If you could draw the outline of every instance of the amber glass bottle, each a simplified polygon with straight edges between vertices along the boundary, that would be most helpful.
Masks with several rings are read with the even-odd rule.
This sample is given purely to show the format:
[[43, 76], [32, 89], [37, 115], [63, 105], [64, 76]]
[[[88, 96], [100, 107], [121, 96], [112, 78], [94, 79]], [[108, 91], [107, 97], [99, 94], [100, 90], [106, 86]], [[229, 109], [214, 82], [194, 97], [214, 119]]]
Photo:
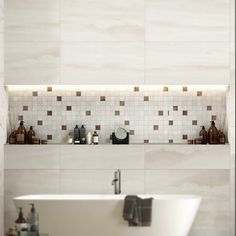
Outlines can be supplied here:
[[16, 138], [16, 143], [19, 144], [25, 144], [26, 142], [26, 130], [24, 126], [24, 121], [21, 121], [20, 124], [19, 128], [17, 129]]
[[225, 144], [226, 142], [226, 138], [224, 133], [222, 132], [224, 131], [219, 131], [219, 144]]
[[208, 131], [208, 140], [209, 144], [218, 144], [219, 140], [219, 134], [217, 128], [215, 126], [215, 122], [213, 121], [211, 121], [211, 125]]
[[23, 215], [22, 208], [19, 208], [19, 212], [18, 217], [15, 222], [16, 223], [16, 227], [18, 232], [22, 230], [23, 228], [27, 228], [26, 220]]
[[30, 126], [30, 130], [28, 132], [28, 144], [33, 144], [32, 140], [33, 138], [34, 136], [35, 138], [35, 131], [34, 131], [32, 126]]
[[202, 139], [202, 144], [207, 144], [207, 131], [206, 131], [204, 126], [202, 126], [202, 128], [199, 134], [199, 135]]

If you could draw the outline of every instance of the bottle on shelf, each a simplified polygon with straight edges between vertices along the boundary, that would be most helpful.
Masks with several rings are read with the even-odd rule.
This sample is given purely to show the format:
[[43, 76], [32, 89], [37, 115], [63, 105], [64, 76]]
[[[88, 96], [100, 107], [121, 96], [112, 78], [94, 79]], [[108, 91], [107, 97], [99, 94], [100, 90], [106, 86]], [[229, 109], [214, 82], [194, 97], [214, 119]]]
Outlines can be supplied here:
[[211, 144], [218, 144], [219, 138], [219, 134], [217, 129], [215, 125], [215, 122], [213, 121], [211, 121], [211, 125], [208, 131], [208, 143]]
[[80, 144], [86, 144], [86, 130], [83, 124], [80, 129]]
[[78, 125], [76, 125], [74, 129], [74, 144], [80, 144], [80, 131]]
[[19, 208], [19, 212], [18, 217], [15, 222], [17, 231], [18, 232], [22, 231], [23, 229], [27, 229], [27, 223], [25, 217], [24, 219], [22, 208]]
[[226, 138], [224, 133], [222, 132], [224, 131], [219, 131], [219, 144], [225, 144], [226, 142]]
[[24, 121], [21, 121], [20, 124], [19, 128], [17, 129], [16, 136], [16, 143], [19, 144], [26, 144], [26, 134], [27, 136], [26, 130], [24, 126]]
[[87, 144], [90, 145], [92, 144], [92, 136], [91, 132], [88, 132], [87, 135]]
[[33, 126], [30, 126], [30, 130], [28, 132], [28, 138], [27, 136], [28, 140], [28, 144], [33, 144], [33, 139], [35, 136], [36, 135], [34, 129], [33, 131]]
[[207, 131], [206, 131], [204, 126], [202, 126], [202, 128], [199, 134], [199, 136], [200, 136], [202, 140], [201, 144], [207, 144]]
[[27, 219], [28, 227], [28, 231], [33, 232], [35, 232], [38, 236], [39, 230], [39, 216], [37, 212], [36, 211], [34, 204], [29, 204], [31, 205], [31, 209], [28, 215]]
[[16, 144], [16, 141], [17, 131], [15, 131], [11, 132], [11, 134], [9, 136], [9, 144]]
[[94, 130], [93, 137], [93, 144], [97, 145], [99, 141], [97, 132], [95, 131]]

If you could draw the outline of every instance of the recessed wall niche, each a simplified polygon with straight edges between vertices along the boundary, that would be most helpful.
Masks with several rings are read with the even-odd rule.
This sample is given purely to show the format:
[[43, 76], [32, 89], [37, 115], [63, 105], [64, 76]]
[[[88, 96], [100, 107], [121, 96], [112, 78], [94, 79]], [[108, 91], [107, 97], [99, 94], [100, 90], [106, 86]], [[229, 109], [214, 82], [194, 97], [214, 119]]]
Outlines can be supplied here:
[[36, 136], [42, 139], [48, 139], [48, 143], [65, 143], [69, 132], [73, 132], [73, 129], [76, 124], [80, 125], [84, 124], [88, 131], [97, 131], [100, 137], [100, 143], [110, 143], [110, 135], [117, 127], [122, 127], [130, 132], [130, 143], [187, 143], [187, 140], [197, 138], [202, 125], [208, 129], [211, 120], [215, 120], [217, 128], [226, 130], [225, 124], [226, 112], [226, 100], [227, 86], [203, 86], [199, 85], [191, 86], [150, 86], [142, 85], [138, 86], [122, 85], [102, 86], [8, 86], [9, 106], [9, 132], [17, 128], [20, 120], [24, 120], [27, 128], [32, 125], [36, 132]]

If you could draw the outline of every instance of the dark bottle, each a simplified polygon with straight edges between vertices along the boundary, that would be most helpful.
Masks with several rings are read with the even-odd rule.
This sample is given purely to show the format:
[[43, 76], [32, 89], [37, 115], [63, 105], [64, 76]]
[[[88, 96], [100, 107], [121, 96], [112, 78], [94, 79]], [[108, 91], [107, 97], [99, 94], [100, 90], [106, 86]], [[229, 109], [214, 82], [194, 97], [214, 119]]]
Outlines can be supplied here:
[[30, 130], [28, 132], [28, 137], [27, 135], [28, 143], [29, 144], [33, 144], [33, 137], [35, 137], [35, 131], [34, 131], [32, 126], [30, 126]]
[[76, 125], [74, 129], [74, 144], [80, 144], [80, 131], [78, 125]]
[[219, 144], [225, 144], [226, 142], [226, 138], [224, 133], [222, 132], [224, 131], [219, 131]]
[[25, 144], [26, 142], [26, 134], [27, 136], [26, 130], [24, 126], [24, 121], [21, 121], [20, 124], [19, 128], [17, 129], [16, 136], [16, 143], [19, 144]]
[[94, 131], [93, 136], [93, 144], [97, 145], [99, 141], [98, 139], [98, 135], [96, 131]]
[[202, 140], [202, 144], [207, 144], [207, 131], [206, 131], [204, 126], [202, 126], [202, 128], [199, 134], [199, 136], [200, 136]]
[[9, 135], [9, 144], [16, 144], [16, 137], [17, 133], [18, 132], [14, 131]]
[[86, 144], [86, 130], [83, 124], [80, 129], [80, 144]]
[[26, 220], [23, 215], [22, 208], [19, 208], [19, 212], [18, 217], [15, 222], [16, 223], [16, 227], [18, 232], [22, 230], [22, 229], [27, 227], [27, 223]]
[[217, 128], [215, 126], [215, 122], [213, 121], [211, 121], [211, 125], [208, 131], [208, 143], [211, 144], [218, 144], [219, 136], [219, 134]]

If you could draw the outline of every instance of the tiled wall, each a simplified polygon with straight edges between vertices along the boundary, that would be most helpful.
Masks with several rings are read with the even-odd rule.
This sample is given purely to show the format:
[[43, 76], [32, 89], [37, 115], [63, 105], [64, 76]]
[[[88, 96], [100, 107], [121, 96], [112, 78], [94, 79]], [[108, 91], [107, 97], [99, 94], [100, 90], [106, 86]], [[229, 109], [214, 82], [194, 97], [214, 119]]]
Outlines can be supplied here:
[[117, 127], [122, 127], [130, 131], [130, 143], [187, 143], [187, 139], [193, 139], [199, 137], [200, 126], [204, 125], [208, 128], [211, 120], [215, 120], [217, 127], [223, 129], [225, 125], [226, 99], [226, 87], [222, 86], [85, 86], [63, 87], [55, 86], [51, 87], [41, 86], [35, 87], [9, 87], [9, 115], [10, 125], [9, 130], [18, 126], [19, 120], [25, 120], [27, 128], [32, 124], [37, 134], [41, 139], [46, 139], [51, 143], [65, 143], [69, 132], [72, 131], [75, 125], [85, 124], [88, 131], [92, 131], [96, 130], [99, 134], [101, 143], [109, 143], [111, 134]]
[[4, 151], [5, 135], [6, 125], [5, 121], [6, 115], [6, 100], [4, 86], [3, 88], [4, 82], [4, 70], [3, 66], [4, 62], [4, 58], [3, 53], [4, 53], [3, 32], [4, 32], [3, 27], [3, 0], [0, 0], [0, 104], [1, 102], [0, 109], [0, 236], [4, 236], [3, 229], [3, 217], [2, 217], [4, 213], [3, 199], [4, 183], [3, 185], [4, 174], [3, 170], [4, 156]]
[[123, 0], [116, 1], [106, 0], [92, 0], [88, 1], [82, 0], [29, 0], [25, 1], [13, 0], [6, 0], [6, 84], [121, 84], [151, 84], [155, 83], [162, 84], [227, 84], [229, 80], [229, 30], [231, 25], [229, 11], [234, 8], [229, 4], [235, 0], [208, 1], [204, 0], [179, 0], [175, 2], [163, 0]]

